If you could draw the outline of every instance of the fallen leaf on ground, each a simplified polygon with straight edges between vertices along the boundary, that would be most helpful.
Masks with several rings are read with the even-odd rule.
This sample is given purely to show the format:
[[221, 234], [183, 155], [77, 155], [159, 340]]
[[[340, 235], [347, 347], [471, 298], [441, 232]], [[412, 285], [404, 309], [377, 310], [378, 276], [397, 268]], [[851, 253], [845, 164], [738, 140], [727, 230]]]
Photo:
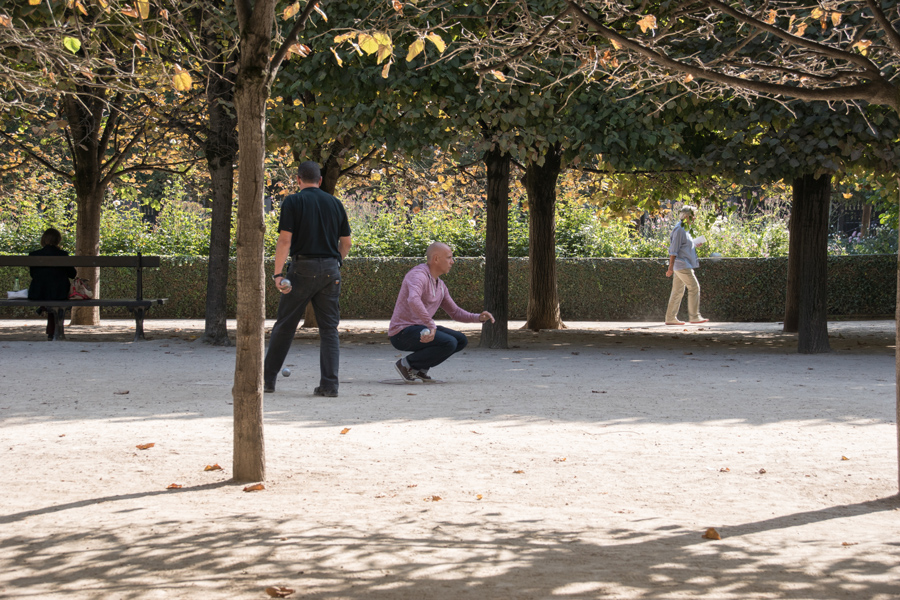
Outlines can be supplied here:
[[204, 469], [204, 471], [210, 471], [223, 470], [221, 466], [216, 463], [216, 464], [211, 465], [207, 465]]
[[289, 596], [296, 591], [293, 589], [282, 586], [278, 586], [276, 587], [269, 587], [265, 588], [265, 592], [271, 597], [276, 598], [285, 598]]
[[418, 394], [413, 393], [409, 393], [406, 395], [411, 396], [415, 396]]
[[843, 541], [842, 546], [853, 546], [858, 544], [858, 542], [844, 542]]
[[64, 437], [67, 435], [65, 434], [61, 434], [57, 437]]
[[417, 484], [410, 484], [406, 487], [410, 488], [414, 488], [417, 487]]
[[430, 501], [434, 502], [442, 500], [441, 496], [434, 495], [433, 496], [424, 498], [424, 501]]
[[345, 428], [339, 433], [342, 435], [343, 435], [347, 434], [350, 430], [350, 428]]
[[718, 470], [721, 472], [730, 472], [730, 468], [727, 467], [723, 467]]
[[476, 497], [477, 500], [481, 500], [483, 496], [480, 494], [479, 493]]
[[524, 474], [524, 470], [516, 470], [512, 473], [517, 474]]
[[767, 472], [766, 469], [762, 468], [759, 470], [759, 474], [765, 474]]
[[844, 456], [842, 456], [841, 459], [842, 461], [846, 461], [851, 460], [848, 457]]
[[128, 390], [123, 390], [119, 391], [115, 391], [114, 394], [117, 395], [126, 395], [130, 393], [130, 391]]
[[554, 459], [554, 462], [560, 463], [558, 462], [564, 462], [566, 461], [566, 457], [560, 457], [562, 458], [558, 458]]
[[261, 483], [257, 483], [259, 484], [255, 484], [248, 486], [244, 487], [243, 490], [245, 492], [260, 491], [265, 490], [265, 486]]
[[145, 450], [151, 448], [155, 446], [155, 443], [147, 443], [145, 444], [140, 444], [135, 447], [140, 450]]
[[181, 484], [171, 483], [173, 484], [168, 485], [166, 489], [180, 489], [184, 486]]
[[703, 538], [715, 540], [720, 540], [721, 538], [720, 534], [713, 528], [708, 528], [702, 536]]

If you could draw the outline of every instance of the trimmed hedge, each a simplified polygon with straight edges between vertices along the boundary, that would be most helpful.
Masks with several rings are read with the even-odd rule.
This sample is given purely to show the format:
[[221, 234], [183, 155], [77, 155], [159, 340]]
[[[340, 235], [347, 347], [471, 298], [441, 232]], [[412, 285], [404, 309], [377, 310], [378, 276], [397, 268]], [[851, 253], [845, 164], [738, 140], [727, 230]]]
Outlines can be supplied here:
[[[619, 321], [662, 321], [672, 282], [665, 275], [665, 259], [558, 259], [558, 286], [562, 320]], [[697, 273], [701, 286], [701, 311], [705, 317], [721, 321], [777, 321], [783, 319], [787, 258], [724, 258], [718, 261], [702, 260]], [[893, 317], [896, 303], [897, 257], [893, 255], [829, 256], [828, 261], [828, 317]], [[389, 319], [405, 272], [422, 260], [411, 258], [347, 258], [343, 268], [341, 310], [343, 318]], [[162, 268], [144, 270], [144, 297], [169, 297], [169, 304], [152, 309], [148, 318], [204, 318], [208, 260], [194, 257], [163, 257]], [[458, 258], [451, 272], [444, 277], [458, 305], [473, 312], [482, 311], [484, 258]], [[525, 319], [528, 297], [528, 259], [510, 258], [510, 319]], [[130, 269], [103, 269], [100, 297], [133, 297], [136, 277]], [[24, 287], [30, 280], [27, 268], [0, 268], [0, 291], [11, 290], [16, 276]], [[266, 315], [274, 319], [279, 295], [273, 285], [267, 285]], [[233, 259], [229, 289], [229, 316], [233, 318], [236, 302]], [[35, 314], [20, 308], [0, 307], [0, 317], [21, 317]], [[126, 316], [126, 309], [103, 309], [103, 315]], [[267, 273], [272, 273], [272, 263], [267, 261]]]

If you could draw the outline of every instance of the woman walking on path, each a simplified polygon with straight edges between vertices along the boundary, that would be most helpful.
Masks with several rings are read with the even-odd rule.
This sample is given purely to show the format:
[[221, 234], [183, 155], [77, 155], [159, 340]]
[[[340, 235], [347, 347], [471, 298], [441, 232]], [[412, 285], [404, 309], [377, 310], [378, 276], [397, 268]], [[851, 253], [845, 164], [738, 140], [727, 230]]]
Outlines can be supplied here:
[[696, 214], [696, 209], [690, 206], [684, 206], [680, 212], [680, 219], [670, 235], [669, 257], [667, 277], [672, 277], [673, 283], [665, 319], [666, 325], [685, 325], [678, 317], [678, 313], [686, 288], [688, 292], [688, 314], [690, 323], [695, 324], [704, 323], [710, 321], [701, 316], [699, 311], [700, 287], [693, 270], [700, 266], [696, 248], [702, 244], [702, 240], [695, 243], [689, 232], [685, 229], [685, 225], [694, 221]]

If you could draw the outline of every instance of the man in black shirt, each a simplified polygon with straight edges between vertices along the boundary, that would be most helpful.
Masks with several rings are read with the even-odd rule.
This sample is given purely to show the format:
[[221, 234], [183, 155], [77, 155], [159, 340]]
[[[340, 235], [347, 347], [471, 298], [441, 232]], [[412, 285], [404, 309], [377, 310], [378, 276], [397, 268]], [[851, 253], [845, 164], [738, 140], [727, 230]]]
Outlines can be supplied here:
[[[313, 392], [320, 396], [334, 397], [338, 396], [339, 340], [337, 329], [339, 322], [340, 266], [351, 246], [351, 232], [345, 209], [338, 199], [319, 189], [322, 179], [319, 166], [314, 161], [305, 161], [298, 167], [299, 192], [288, 196], [282, 203], [275, 257], [275, 285], [282, 294], [264, 363], [264, 392], [274, 392], [277, 374], [281, 369], [307, 305], [311, 301], [318, 322], [320, 338], [320, 382]], [[282, 272], [289, 254], [292, 258], [290, 273]], [[284, 279], [290, 280], [290, 286], [283, 283]]]

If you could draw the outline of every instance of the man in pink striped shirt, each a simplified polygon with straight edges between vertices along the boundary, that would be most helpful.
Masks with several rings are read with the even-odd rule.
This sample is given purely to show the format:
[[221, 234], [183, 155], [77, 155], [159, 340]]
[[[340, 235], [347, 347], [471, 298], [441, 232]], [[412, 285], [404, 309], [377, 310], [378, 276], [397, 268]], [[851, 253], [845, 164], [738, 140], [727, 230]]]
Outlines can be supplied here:
[[460, 332], [441, 326], [436, 326], [433, 318], [438, 308], [442, 308], [454, 321], [471, 323], [493, 321], [494, 317], [486, 310], [478, 314], [468, 312], [457, 306], [451, 297], [446, 285], [439, 277], [449, 272], [454, 262], [452, 250], [448, 245], [436, 241], [427, 248], [426, 263], [415, 266], [405, 276], [395, 305], [388, 332], [392, 345], [399, 350], [413, 352], [395, 363], [395, 367], [405, 382], [410, 383], [428, 382], [432, 380], [428, 372], [430, 368], [441, 363], [467, 346], [467, 338]]

